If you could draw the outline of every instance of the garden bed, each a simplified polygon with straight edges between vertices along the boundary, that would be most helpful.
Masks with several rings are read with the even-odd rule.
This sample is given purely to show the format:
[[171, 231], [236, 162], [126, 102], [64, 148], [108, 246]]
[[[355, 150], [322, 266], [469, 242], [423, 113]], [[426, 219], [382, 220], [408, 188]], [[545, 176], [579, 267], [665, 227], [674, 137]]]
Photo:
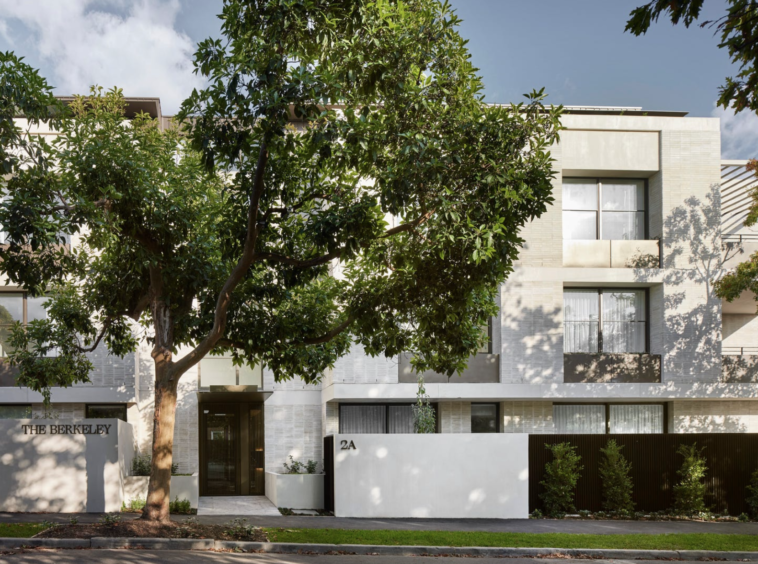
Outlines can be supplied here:
[[191, 518], [183, 521], [172, 521], [164, 523], [151, 522], [138, 519], [121, 521], [111, 524], [95, 523], [53, 526], [35, 535], [34, 538], [85, 539], [97, 537], [156, 538], [178, 538], [255, 541], [264, 542], [268, 540], [268, 536], [263, 529], [246, 525], [245, 520], [234, 520], [229, 523], [220, 525], [202, 524]]
[[622, 521], [668, 521], [703, 522], [751, 522], [752, 520], [745, 514], [738, 517], [727, 515], [707, 513], [707, 512], [691, 516], [671, 514], [664, 512], [636, 512], [632, 514], [617, 514], [602, 512], [593, 513], [588, 511], [575, 514], [567, 514], [563, 516], [550, 516], [544, 515], [539, 512], [533, 512], [528, 518], [533, 519], [563, 520]]

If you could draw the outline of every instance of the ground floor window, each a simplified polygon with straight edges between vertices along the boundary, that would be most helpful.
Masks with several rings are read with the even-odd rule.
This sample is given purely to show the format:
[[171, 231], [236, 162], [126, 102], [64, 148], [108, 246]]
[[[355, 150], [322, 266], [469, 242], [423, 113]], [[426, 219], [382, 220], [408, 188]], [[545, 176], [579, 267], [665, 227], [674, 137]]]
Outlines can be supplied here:
[[340, 404], [339, 413], [339, 425], [340, 433], [351, 434], [411, 434], [415, 432], [414, 425], [413, 404]]
[[499, 433], [499, 405], [496, 403], [471, 403], [471, 433]]
[[0, 405], [0, 419], [28, 419], [32, 418], [32, 407], [28, 404], [12, 404], [10, 405]]
[[95, 419], [102, 418], [113, 418], [120, 419], [126, 422], [127, 420], [127, 406], [124, 404], [104, 404], [94, 405], [86, 405], [85, 416], [87, 418]]
[[665, 404], [553, 404], [553, 417], [556, 433], [565, 434], [609, 434], [665, 433]]

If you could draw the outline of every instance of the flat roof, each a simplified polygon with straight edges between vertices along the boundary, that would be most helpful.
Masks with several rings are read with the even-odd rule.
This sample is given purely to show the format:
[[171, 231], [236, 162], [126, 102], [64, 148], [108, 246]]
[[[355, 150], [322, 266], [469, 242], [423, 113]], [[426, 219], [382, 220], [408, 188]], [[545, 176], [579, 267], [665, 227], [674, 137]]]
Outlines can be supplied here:
[[643, 110], [642, 107], [625, 107], [603, 106], [564, 106], [564, 113], [568, 114], [583, 115], [619, 115], [640, 116], [663, 117], [685, 117], [689, 112], [682, 111]]

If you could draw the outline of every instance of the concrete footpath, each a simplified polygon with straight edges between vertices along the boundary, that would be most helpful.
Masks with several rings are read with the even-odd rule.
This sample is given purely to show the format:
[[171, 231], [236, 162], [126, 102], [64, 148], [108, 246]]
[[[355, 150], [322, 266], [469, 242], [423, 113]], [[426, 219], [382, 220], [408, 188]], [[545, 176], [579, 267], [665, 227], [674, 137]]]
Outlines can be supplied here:
[[[327, 528], [357, 530], [398, 530], [443, 531], [512, 532], [529, 533], [615, 534], [662, 534], [685, 533], [740, 534], [758, 534], [758, 522], [748, 523], [729, 523], [674, 521], [613, 521], [529, 519], [500, 520], [496, 519], [363, 519], [328, 517], [211, 515], [196, 517], [203, 524], [223, 524], [236, 517], [245, 518], [250, 525], [264, 527], [301, 528]], [[74, 514], [12, 513], [0, 513], [0, 523], [43, 522], [67, 523]], [[96, 522], [101, 518], [101, 514], [75, 514], [81, 524]], [[121, 513], [122, 520], [139, 518], [138, 514]], [[189, 516], [173, 515], [173, 521], [182, 521]]]

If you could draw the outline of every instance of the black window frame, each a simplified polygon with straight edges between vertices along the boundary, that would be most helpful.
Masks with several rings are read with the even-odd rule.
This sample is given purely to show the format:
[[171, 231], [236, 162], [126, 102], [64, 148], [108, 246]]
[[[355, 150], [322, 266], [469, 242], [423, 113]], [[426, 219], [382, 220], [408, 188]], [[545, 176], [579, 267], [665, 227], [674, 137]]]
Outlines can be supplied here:
[[502, 429], [500, 406], [500, 402], [470, 402], [471, 408], [475, 405], [495, 405], [495, 429], [492, 433], [488, 432], [474, 432], [473, 427], [473, 414], [470, 414], [471, 424], [471, 434], [493, 434], [500, 433]]
[[[381, 406], [385, 407], [385, 428], [383, 434], [401, 434], [399, 433], [389, 433], [389, 426], [390, 421], [389, 412], [390, 406], [414, 406], [415, 402], [355, 402], [338, 403], [339, 434], [361, 434], [343, 431], [343, 426], [342, 407], [371, 406]], [[429, 402], [435, 412], [435, 434], [440, 433], [439, 412], [438, 402]]]
[[[590, 287], [564, 286], [563, 291], [578, 290], [592, 290], [597, 292], [598, 296], [598, 319], [597, 323], [598, 327], [598, 349], [597, 353], [578, 352], [572, 353], [563, 353], [566, 354], [650, 354], [650, 288], [630, 287]], [[603, 312], [602, 295], [604, 291], [612, 292], [635, 291], [639, 291], [644, 290], [644, 298], [645, 302], [644, 306], [645, 320], [637, 323], [644, 323], [645, 330], [644, 351], [640, 352], [622, 353], [607, 352], [603, 351]], [[583, 322], [567, 322], [564, 315], [563, 323], [564, 325], [564, 337], [566, 323], [585, 323]], [[564, 313], [565, 311], [565, 301], [564, 303]]]
[[[32, 419], [33, 417], [32, 404], [28, 403], [0, 403], [0, 408], [7, 407], [23, 407], [28, 408], [29, 417], [27, 418]], [[0, 416], [0, 420], [8, 420], [5, 418], [1, 418]]]
[[123, 408], [123, 419], [117, 416], [117, 419], [121, 419], [122, 421], [127, 422], [127, 416], [128, 408], [127, 404], [123, 403], [94, 403], [90, 404], [85, 404], [85, 409], [84, 411], [85, 419], [102, 419], [99, 417], [90, 417], [89, 413], [90, 407], [103, 407], [112, 408], [119, 407]]
[[[634, 210], [638, 213], [643, 211], [644, 217], [644, 240], [650, 240], [649, 213], [649, 179], [636, 177], [603, 177], [581, 176], [564, 176], [562, 180], [583, 180], [594, 181], [596, 185], [597, 195], [597, 209], [593, 211], [596, 213], [596, 235], [595, 239], [587, 239], [599, 241], [612, 239], [602, 239], [602, 213], [619, 213], [612, 210], [602, 210], [602, 183], [619, 180], [636, 181], [643, 182], [643, 198], [645, 210]], [[579, 210], [567, 208], [562, 206], [562, 212], [590, 211], [592, 210]], [[563, 181], [561, 188], [563, 192]]]
[[[662, 433], [650, 433], [653, 434], [669, 434], [668, 422], [669, 408], [669, 402], [646, 402], [634, 401], [612, 402], [553, 402], [553, 406], [560, 405], [602, 405], [605, 409], [604, 413], [605, 419], [605, 432], [602, 434], [611, 435], [610, 430], [611, 425], [610, 418], [610, 409], [611, 405], [658, 405], [663, 406], [663, 429]], [[560, 433], [556, 432], [556, 434], [563, 434], [565, 433]]]

